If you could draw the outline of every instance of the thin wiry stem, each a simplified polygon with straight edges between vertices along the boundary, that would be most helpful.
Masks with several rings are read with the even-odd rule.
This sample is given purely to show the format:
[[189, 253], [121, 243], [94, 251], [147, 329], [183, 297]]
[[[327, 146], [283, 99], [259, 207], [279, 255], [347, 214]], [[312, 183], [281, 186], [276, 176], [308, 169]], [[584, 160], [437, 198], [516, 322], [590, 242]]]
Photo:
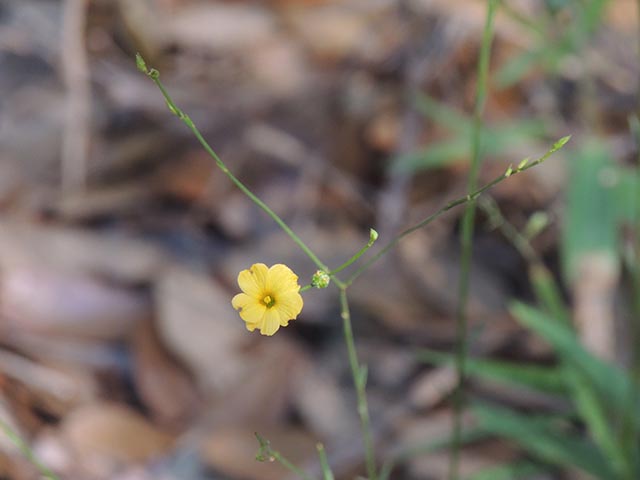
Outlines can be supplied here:
[[361, 248], [358, 252], [340, 266], [330, 272], [329, 271], [329, 275], [334, 275], [339, 272], [351, 265], [363, 255], [367, 251], [373, 246], [378, 237], [378, 233], [374, 229], [370, 229], [370, 236], [369, 240], [366, 245]]
[[16, 446], [32, 465], [33, 464], [43, 477], [48, 480], [61, 480], [52, 471], [39, 461], [28, 444], [3, 420], [0, 419], [0, 430], [2, 430], [6, 437]]
[[[457, 340], [455, 362], [457, 377], [457, 385], [454, 397], [454, 408], [452, 430], [453, 443], [450, 457], [449, 476], [450, 480], [458, 480], [459, 458], [462, 430], [462, 415], [464, 408], [464, 386], [466, 374], [467, 338], [467, 309], [469, 294], [469, 283], [472, 254], [472, 247], [476, 206], [475, 201], [470, 201], [466, 206], [461, 225], [461, 247], [460, 276], [458, 288], [458, 302], [456, 316], [456, 334]], [[477, 188], [481, 156], [482, 115], [486, 101], [490, 53], [491, 45], [494, 31], [493, 22], [498, 0], [489, 1], [480, 52], [476, 98], [474, 112], [471, 143], [472, 157], [468, 181], [468, 194], [474, 192]]]
[[366, 392], [366, 380], [367, 372], [366, 367], [360, 365], [358, 360], [352, 328], [351, 319], [347, 296], [346, 292], [346, 288], [340, 288], [340, 295], [341, 315], [343, 322], [343, 327], [345, 342], [347, 346], [348, 356], [357, 396], [357, 409], [360, 419], [362, 433], [365, 451], [365, 458], [368, 480], [378, 480], [374, 449], [370, 426], [370, 422]]
[[[515, 169], [511, 167], [504, 173], [482, 187], [465, 196], [452, 201], [433, 214], [397, 235], [375, 255], [362, 265], [346, 282], [337, 277], [336, 273], [354, 263], [371, 247], [377, 236], [376, 231], [371, 230], [369, 243], [340, 267], [331, 271], [273, 210], [248, 189], [238, 178], [233, 175], [203, 137], [189, 116], [177, 107], [159, 79], [159, 72], [154, 69], [148, 69], [141, 55], [136, 55], [136, 61], [139, 69], [152, 79], [166, 100], [169, 110], [181, 119], [193, 133], [216, 164], [231, 181], [259, 207], [269, 215], [292, 239], [320, 270], [330, 277], [340, 292], [341, 313], [346, 346], [357, 397], [357, 406], [364, 441], [366, 468], [369, 480], [377, 480], [378, 476], [366, 394], [366, 382], [367, 370], [365, 366], [358, 363], [346, 290], [358, 277], [406, 236], [423, 227], [454, 207], [472, 202], [481, 194], [512, 175], [525, 171], [541, 163], [556, 151], [566, 144], [570, 137], [565, 137], [557, 141], [546, 154], [531, 163], [526, 158]], [[269, 453], [269, 459], [277, 460], [287, 468], [306, 480], [310, 477], [277, 452], [271, 450], [268, 442], [256, 434], [261, 446], [261, 453]], [[312, 285], [306, 285], [301, 291], [309, 289]], [[492, 0], [492, 6], [496, 0]]]
[[317, 450], [323, 475], [323, 480], [335, 480], [335, 478], [328, 462], [326, 452], [322, 443], [318, 443], [316, 446], [316, 450]]
[[159, 89], [164, 97], [170, 111], [183, 121], [193, 133], [205, 150], [224, 174], [248, 197], [260, 208], [275, 221], [312, 261], [316, 266], [322, 270], [328, 271], [328, 268], [317, 256], [287, 224], [265, 203], [258, 197], [233, 174], [219, 157], [202, 135], [190, 117], [186, 114], [176, 105], [159, 78], [160, 74], [156, 69], [147, 69], [145, 62], [138, 53], [136, 58], [139, 69], [149, 76]]
[[346, 286], [350, 285], [362, 274], [407, 236], [431, 223], [445, 213], [454, 208], [473, 201], [485, 192], [511, 176], [521, 173], [542, 163], [554, 153], [564, 146], [571, 137], [567, 136], [560, 139], [543, 155], [534, 161], [528, 162], [525, 158], [516, 169], [510, 167], [506, 172], [496, 177], [491, 181], [469, 194], [458, 198], [449, 202], [434, 213], [430, 215], [411, 227], [401, 232], [393, 238], [374, 255], [364, 263], [344, 282]]
[[256, 460], [263, 462], [268, 461], [276, 461], [284, 467], [304, 480], [315, 480], [299, 467], [294, 464], [285, 457], [278, 451], [272, 449], [269, 440], [262, 437], [259, 433], [255, 432], [254, 434], [259, 443], [260, 448], [258, 453], [256, 456]]

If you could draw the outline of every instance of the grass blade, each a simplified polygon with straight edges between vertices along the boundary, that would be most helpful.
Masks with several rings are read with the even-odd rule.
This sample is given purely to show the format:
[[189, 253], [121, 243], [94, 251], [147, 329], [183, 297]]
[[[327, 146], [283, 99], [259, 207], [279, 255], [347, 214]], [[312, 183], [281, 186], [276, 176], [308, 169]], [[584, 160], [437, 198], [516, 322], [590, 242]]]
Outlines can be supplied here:
[[556, 425], [548, 419], [534, 418], [520, 414], [504, 408], [485, 405], [475, 405], [473, 410], [482, 427], [489, 431], [513, 441], [542, 461], [563, 467], [579, 469], [592, 475], [599, 480], [618, 480], [611, 470], [608, 462], [593, 444], [577, 436], [572, 435], [568, 430], [561, 425]]

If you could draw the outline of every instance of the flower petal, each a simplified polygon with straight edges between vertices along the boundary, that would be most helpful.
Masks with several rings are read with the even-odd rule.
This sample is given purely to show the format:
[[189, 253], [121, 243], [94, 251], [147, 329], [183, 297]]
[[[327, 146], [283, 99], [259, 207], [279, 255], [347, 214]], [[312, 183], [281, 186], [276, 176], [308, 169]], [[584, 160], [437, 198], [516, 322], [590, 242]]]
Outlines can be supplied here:
[[262, 323], [266, 310], [266, 306], [257, 301], [245, 294], [240, 293], [233, 297], [232, 304], [236, 309], [240, 309], [239, 315], [245, 322], [258, 325]]
[[256, 300], [244, 293], [239, 293], [232, 298], [232, 305], [234, 309], [238, 310], [246, 308], [249, 304], [257, 302]]
[[278, 312], [275, 308], [266, 310], [263, 321], [260, 327], [260, 333], [264, 335], [270, 336], [276, 333], [280, 326], [280, 316]]
[[291, 319], [295, 319], [300, 313], [303, 307], [303, 300], [301, 295], [296, 292], [289, 292], [282, 294], [277, 295], [277, 302], [275, 308], [277, 308], [283, 321], [287, 321]]
[[268, 269], [266, 265], [261, 263], [251, 265], [250, 269], [241, 271], [238, 276], [238, 284], [243, 292], [252, 297], [259, 298], [264, 290], [266, 283]]
[[245, 325], [248, 331], [252, 332], [257, 328], [260, 326], [258, 324], [250, 323], [245, 323]]
[[298, 277], [290, 268], [282, 264], [275, 264], [268, 270], [268, 274], [266, 280], [266, 289], [275, 293], [282, 293], [292, 291], [299, 291]]

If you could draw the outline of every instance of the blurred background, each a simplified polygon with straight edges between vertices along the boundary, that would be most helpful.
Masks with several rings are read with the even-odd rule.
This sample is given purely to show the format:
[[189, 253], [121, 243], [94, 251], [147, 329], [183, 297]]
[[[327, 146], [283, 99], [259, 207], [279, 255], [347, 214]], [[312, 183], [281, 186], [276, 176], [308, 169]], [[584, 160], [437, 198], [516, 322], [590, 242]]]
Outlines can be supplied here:
[[[487, 3], [479, 0], [64, 0], [2, 0], [0, 10], [0, 418], [31, 445], [40, 460], [64, 479], [185, 479], [272, 480], [296, 478], [274, 463], [256, 463], [256, 430], [284, 455], [319, 478], [315, 442], [323, 441], [338, 480], [363, 475], [363, 452], [335, 289], [307, 291], [302, 315], [272, 338], [248, 333], [230, 303], [238, 272], [256, 262], [288, 264], [306, 285], [315, 268], [279, 228], [228, 182], [187, 129], [167, 108], [155, 85], [135, 68], [136, 51], [158, 70], [169, 92], [235, 174], [280, 214], [328, 265], [338, 266], [366, 243], [370, 226], [379, 230], [381, 243], [466, 192], [478, 52]], [[561, 285], [559, 292], [583, 345], [596, 358], [634, 371], [640, 296], [633, 225], [640, 215], [637, 143], [632, 132], [638, 129], [638, 5], [632, 0], [503, 0], [496, 19], [484, 129], [482, 183], [527, 157], [538, 158], [560, 137], [573, 134], [570, 144], [545, 163], [492, 189], [477, 218], [469, 313], [471, 356], [542, 367], [556, 365], [554, 348], [513, 319], [506, 307], [512, 300], [535, 302], [528, 267], [544, 264]], [[453, 350], [459, 268], [458, 209], [409, 237], [350, 288], [355, 335], [361, 360], [369, 366], [368, 389], [374, 438], [381, 461], [393, 462], [390, 479], [446, 479], [449, 451], [433, 446], [449, 436], [455, 373], [447, 362], [427, 362], [415, 351], [426, 347], [445, 355]], [[465, 446], [460, 465], [465, 479], [504, 465], [525, 465], [500, 478], [578, 479], [581, 466], [556, 460], [494, 431]], [[571, 411], [571, 397], [481, 377], [470, 381], [470, 394], [527, 416]], [[37, 471], [5, 435], [0, 435], [0, 479], [39, 479]], [[580, 421], [572, 420], [571, 431], [589, 438]], [[463, 424], [472, 428], [479, 420], [467, 411]]]

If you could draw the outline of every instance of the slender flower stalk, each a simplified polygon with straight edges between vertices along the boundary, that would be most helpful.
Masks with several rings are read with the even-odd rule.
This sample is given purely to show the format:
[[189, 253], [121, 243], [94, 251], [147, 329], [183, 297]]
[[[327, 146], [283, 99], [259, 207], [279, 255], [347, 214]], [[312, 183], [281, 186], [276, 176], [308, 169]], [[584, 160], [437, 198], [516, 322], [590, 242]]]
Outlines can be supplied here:
[[152, 68], [148, 69], [144, 60], [140, 54], [136, 54], [136, 61], [138, 68], [150, 78], [154, 82], [161, 92], [165, 100], [170, 111], [183, 121], [192, 132], [206, 151], [212, 158], [223, 173], [246, 195], [260, 208], [276, 222], [299, 247], [313, 262], [317, 267], [323, 270], [328, 270], [327, 266], [323, 264], [317, 256], [287, 224], [265, 203], [258, 197], [235, 176], [203, 137], [199, 130], [189, 116], [184, 113], [175, 103], [160, 80], [160, 75], [158, 70]]
[[320, 462], [321, 467], [323, 474], [323, 480], [335, 480], [335, 478], [328, 462], [326, 452], [322, 443], [317, 443], [316, 448]]
[[328, 273], [331, 275], [334, 275], [339, 272], [343, 270], [352, 264], [360, 258], [364, 253], [370, 249], [378, 238], [378, 233], [375, 229], [370, 229], [370, 236], [369, 240], [366, 245], [348, 260], [340, 266]]
[[[466, 360], [468, 347], [467, 340], [468, 323], [467, 314], [467, 308], [469, 295], [470, 273], [472, 254], [472, 247], [476, 209], [475, 200], [467, 203], [461, 224], [461, 250], [460, 275], [458, 289], [458, 302], [456, 316], [456, 331], [457, 341], [455, 363], [457, 378], [457, 385], [454, 397], [454, 409], [452, 429], [453, 442], [450, 459], [449, 472], [449, 479], [458, 480], [459, 455], [462, 431], [462, 415], [464, 408], [464, 392], [466, 373]], [[469, 194], [477, 190], [479, 171], [481, 161], [482, 117], [486, 101], [490, 53], [494, 30], [493, 25], [495, 13], [499, 0], [489, 0], [480, 52], [476, 98], [473, 119], [471, 145], [472, 157], [467, 190]]]
[[359, 363], [357, 356], [351, 321], [350, 311], [347, 297], [346, 288], [340, 288], [340, 295], [341, 317], [343, 321], [343, 326], [344, 336], [348, 352], [349, 361], [356, 390], [357, 400], [357, 409], [360, 420], [365, 452], [365, 458], [368, 480], [377, 480], [378, 476], [376, 467], [375, 454], [371, 432], [368, 405], [366, 394], [367, 368]]
[[544, 155], [533, 161], [526, 159], [522, 160], [516, 168], [510, 167], [503, 173], [470, 194], [460, 197], [449, 202], [434, 213], [396, 235], [373, 256], [361, 265], [345, 282], [346, 287], [351, 285], [356, 279], [393, 248], [404, 238], [429, 224], [453, 208], [463, 205], [475, 200], [481, 195], [503, 181], [512, 176], [521, 173], [542, 163], [554, 153], [560, 149], [571, 139], [569, 135], [558, 140]]

